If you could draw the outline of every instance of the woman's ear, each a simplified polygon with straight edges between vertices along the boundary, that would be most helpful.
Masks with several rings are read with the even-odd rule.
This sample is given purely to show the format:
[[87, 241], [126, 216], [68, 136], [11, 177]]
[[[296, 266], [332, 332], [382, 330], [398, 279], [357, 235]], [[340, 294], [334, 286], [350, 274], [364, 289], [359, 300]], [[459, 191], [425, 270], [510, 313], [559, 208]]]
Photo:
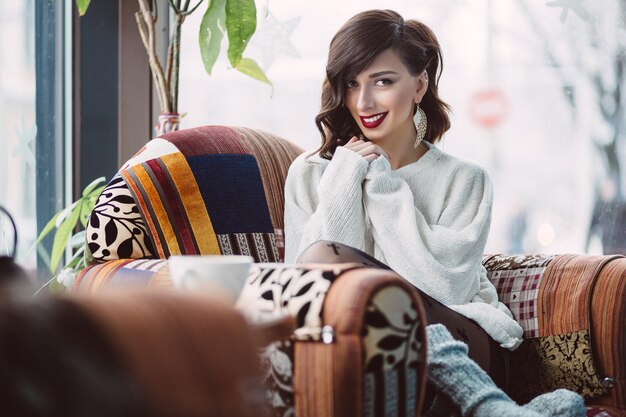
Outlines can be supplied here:
[[422, 100], [424, 95], [425, 95], [428, 88], [429, 79], [428, 78], [428, 74], [426, 70], [424, 70], [417, 78], [416, 98], [415, 102], [419, 104]]

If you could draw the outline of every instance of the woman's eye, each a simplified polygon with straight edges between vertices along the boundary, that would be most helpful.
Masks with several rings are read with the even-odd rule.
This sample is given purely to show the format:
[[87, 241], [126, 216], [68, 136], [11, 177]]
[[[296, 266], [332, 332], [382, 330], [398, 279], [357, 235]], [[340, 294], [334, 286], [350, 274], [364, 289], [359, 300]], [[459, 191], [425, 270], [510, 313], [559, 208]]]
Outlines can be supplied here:
[[346, 85], [348, 88], [352, 88], [357, 86], [358, 85], [355, 80], [352, 80], [348, 81]]
[[376, 81], [374, 85], [377, 86], [382, 86], [389, 85], [393, 84], [393, 81], [389, 79], [380, 79]]

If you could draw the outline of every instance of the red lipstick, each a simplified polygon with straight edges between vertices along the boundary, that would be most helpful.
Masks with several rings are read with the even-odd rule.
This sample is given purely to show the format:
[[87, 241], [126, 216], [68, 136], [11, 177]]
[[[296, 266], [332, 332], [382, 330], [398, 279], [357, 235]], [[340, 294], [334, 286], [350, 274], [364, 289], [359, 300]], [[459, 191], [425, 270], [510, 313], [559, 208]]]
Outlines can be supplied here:
[[[362, 123], [364, 127], [369, 128], [367, 129], [375, 128], [382, 124], [388, 113], [389, 112], [384, 112], [366, 116], [359, 116]], [[373, 121], [371, 121], [372, 118], [377, 118]], [[370, 119], [370, 121], [369, 122], [364, 119]]]

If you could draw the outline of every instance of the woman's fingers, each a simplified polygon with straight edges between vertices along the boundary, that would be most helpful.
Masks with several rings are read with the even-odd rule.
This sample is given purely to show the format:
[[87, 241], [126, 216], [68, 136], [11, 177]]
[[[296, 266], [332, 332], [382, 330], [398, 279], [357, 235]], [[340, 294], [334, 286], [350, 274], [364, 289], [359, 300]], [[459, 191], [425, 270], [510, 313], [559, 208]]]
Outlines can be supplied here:
[[354, 136], [348, 142], [344, 147], [353, 151], [362, 156], [370, 162], [374, 160], [381, 155], [390, 160], [389, 156], [387, 154], [381, 147], [376, 145], [372, 143], [361, 140]]
[[380, 147], [376, 145], [372, 144], [370, 144], [370, 145], [359, 150], [357, 153], [362, 156], [365, 157], [371, 154], [375, 154], [377, 156], [383, 156], [389, 160], [389, 158], [386, 152]]
[[354, 145], [352, 144], [359, 142], [359, 139], [355, 136], [354, 136], [344, 145], [343, 146], [349, 149]]
[[348, 141], [344, 147], [352, 149], [352, 148], [365, 142], [355, 137], [354, 137]]
[[367, 142], [360, 140], [350, 144], [350, 149], [357, 152], [369, 146], [370, 146], [374, 145], [369, 142]]

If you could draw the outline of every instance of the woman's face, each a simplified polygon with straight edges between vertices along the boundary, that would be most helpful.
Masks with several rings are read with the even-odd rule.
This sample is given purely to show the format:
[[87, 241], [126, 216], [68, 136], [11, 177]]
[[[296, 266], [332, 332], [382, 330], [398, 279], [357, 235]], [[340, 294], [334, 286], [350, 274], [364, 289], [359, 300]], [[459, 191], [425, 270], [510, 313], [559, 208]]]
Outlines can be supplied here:
[[425, 73], [415, 76], [411, 75], [408, 70], [395, 51], [388, 49], [378, 55], [369, 67], [347, 82], [345, 99], [344, 104], [366, 137], [374, 142], [387, 143], [405, 140], [415, 140], [416, 130], [413, 121], [413, 111], [415, 103], [420, 102], [427, 88], [427, 82], [424, 77]]

